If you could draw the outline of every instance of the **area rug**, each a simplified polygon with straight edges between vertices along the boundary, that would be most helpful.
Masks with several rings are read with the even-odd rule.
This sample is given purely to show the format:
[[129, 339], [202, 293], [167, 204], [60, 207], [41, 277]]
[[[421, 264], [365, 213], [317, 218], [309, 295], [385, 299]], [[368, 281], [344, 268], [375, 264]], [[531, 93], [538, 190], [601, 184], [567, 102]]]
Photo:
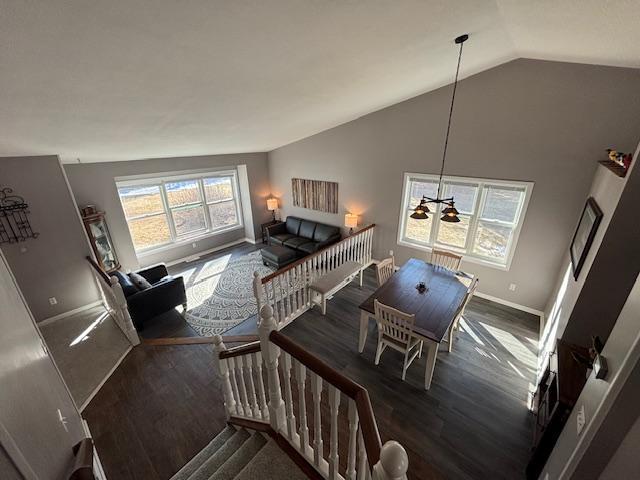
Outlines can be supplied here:
[[197, 266], [192, 270], [183, 274], [185, 281], [189, 309], [186, 314], [186, 320], [197, 333], [202, 336], [209, 336], [222, 333], [252, 316], [257, 314], [257, 307], [252, 288], [253, 275], [256, 270], [262, 278], [274, 270], [263, 265], [260, 252], [256, 251], [238, 258], [231, 258], [231, 255], [218, 258]]

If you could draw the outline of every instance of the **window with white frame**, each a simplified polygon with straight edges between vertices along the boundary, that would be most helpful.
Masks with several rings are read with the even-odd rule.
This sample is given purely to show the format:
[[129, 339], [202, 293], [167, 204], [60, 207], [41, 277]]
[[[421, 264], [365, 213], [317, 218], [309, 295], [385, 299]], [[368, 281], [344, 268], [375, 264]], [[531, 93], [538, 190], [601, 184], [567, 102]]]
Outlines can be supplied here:
[[241, 227], [242, 219], [236, 171], [224, 171], [149, 178], [139, 178], [116, 182], [120, 198], [136, 252], [144, 252], [183, 241], [189, 241], [198, 238]]
[[523, 182], [457, 177], [443, 177], [443, 191], [441, 197], [454, 197], [460, 220], [457, 224], [440, 221], [442, 204], [428, 204], [430, 211], [428, 220], [420, 220], [409, 218], [422, 196], [436, 198], [438, 186], [438, 176], [422, 174], [405, 174], [402, 204], [402, 213], [399, 227], [398, 244], [428, 250], [435, 246], [460, 253], [468, 260], [509, 268], [533, 185], [531, 182]]

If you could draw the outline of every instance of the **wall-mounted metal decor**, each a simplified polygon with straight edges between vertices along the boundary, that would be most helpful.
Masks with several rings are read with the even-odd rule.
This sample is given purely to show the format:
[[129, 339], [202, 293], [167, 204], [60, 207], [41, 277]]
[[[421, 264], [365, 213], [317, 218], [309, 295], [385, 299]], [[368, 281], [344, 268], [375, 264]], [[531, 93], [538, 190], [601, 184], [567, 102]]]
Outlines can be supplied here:
[[14, 243], [25, 240], [28, 238], [37, 238], [39, 234], [33, 231], [27, 216], [29, 213], [28, 206], [20, 196], [14, 195], [10, 187], [0, 188], [0, 243]]
[[292, 191], [293, 205], [296, 206], [336, 214], [338, 213], [338, 183], [325, 181], [292, 178]]

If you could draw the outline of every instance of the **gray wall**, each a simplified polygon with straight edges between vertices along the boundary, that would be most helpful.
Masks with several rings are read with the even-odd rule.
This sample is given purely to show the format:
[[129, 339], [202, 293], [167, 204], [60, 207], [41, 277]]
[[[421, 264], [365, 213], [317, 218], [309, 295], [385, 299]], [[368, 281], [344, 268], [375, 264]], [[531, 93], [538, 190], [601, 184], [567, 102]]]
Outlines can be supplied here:
[[250, 153], [244, 154], [199, 156], [81, 164], [65, 164], [64, 167], [78, 205], [94, 204], [107, 214], [107, 221], [120, 262], [127, 269], [136, 269], [140, 265], [145, 266], [160, 262], [169, 262], [246, 237], [245, 231], [241, 229], [225, 233], [197, 241], [195, 249], [191, 244], [180, 246], [148, 256], [137, 259], [118, 195], [114, 178], [126, 176], [211, 168], [233, 167], [244, 164], [247, 166], [247, 172], [251, 193], [254, 232], [259, 236], [260, 224], [270, 218], [270, 213], [266, 209], [266, 199], [270, 194], [266, 153]]
[[[459, 84], [446, 171], [450, 175], [531, 181], [536, 183], [510, 271], [504, 271], [467, 262], [463, 266], [480, 277], [480, 292], [540, 310], [545, 308], [597, 166], [596, 160], [603, 157], [605, 147], [614, 146], [621, 150], [631, 150], [638, 142], [638, 112], [640, 108], [640, 70], [519, 59], [469, 78]], [[446, 87], [378, 111], [346, 124], [269, 152], [269, 174], [274, 194], [281, 197], [283, 215], [292, 214], [340, 225], [346, 210], [361, 214], [362, 223], [375, 222], [378, 226], [374, 255], [379, 258], [393, 248], [400, 263], [412, 256], [425, 255], [421, 251], [396, 245], [402, 188], [403, 172], [438, 173], [451, 90]], [[291, 177], [339, 181], [340, 213], [335, 215], [291, 207]], [[510, 282], [518, 285], [515, 293], [508, 290]]]
[[604, 469], [600, 478], [603, 480], [618, 480], [627, 476], [634, 478], [640, 478], [640, 457], [638, 454], [638, 445], [640, 445], [640, 417], [638, 417], [629, 430], [613, 456]]
[[[29, 219], [35, 231], [39, 233], [39, 237], [15, 244], [2, 244], [2, 249], [35, 318], [39, 321], [82, 306], [99, 299], [94, 279], [85, 258], [91, 251], [80, 220], [64, 177], [64, 173], [56, 156], [0, 158], [0, 186], [12, 188], [15, 193], [23, 197], [30, 207]], [[56, 297], [58, 303], [52, 306], [48, 303], [48, 297]], [[21, 252], [21, 248], [26, 248], [26, 252]]]

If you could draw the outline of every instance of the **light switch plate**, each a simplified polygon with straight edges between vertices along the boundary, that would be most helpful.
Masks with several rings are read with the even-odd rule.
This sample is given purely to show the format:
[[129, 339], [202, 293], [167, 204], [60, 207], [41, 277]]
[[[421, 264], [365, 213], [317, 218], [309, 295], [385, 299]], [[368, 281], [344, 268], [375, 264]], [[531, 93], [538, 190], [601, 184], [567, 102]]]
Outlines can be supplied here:
[[577, 434], [580, 435], [585, 425], [586, 421], [586, 417], [585, 412], [584, 405], [581, 405], [577, 415]]

